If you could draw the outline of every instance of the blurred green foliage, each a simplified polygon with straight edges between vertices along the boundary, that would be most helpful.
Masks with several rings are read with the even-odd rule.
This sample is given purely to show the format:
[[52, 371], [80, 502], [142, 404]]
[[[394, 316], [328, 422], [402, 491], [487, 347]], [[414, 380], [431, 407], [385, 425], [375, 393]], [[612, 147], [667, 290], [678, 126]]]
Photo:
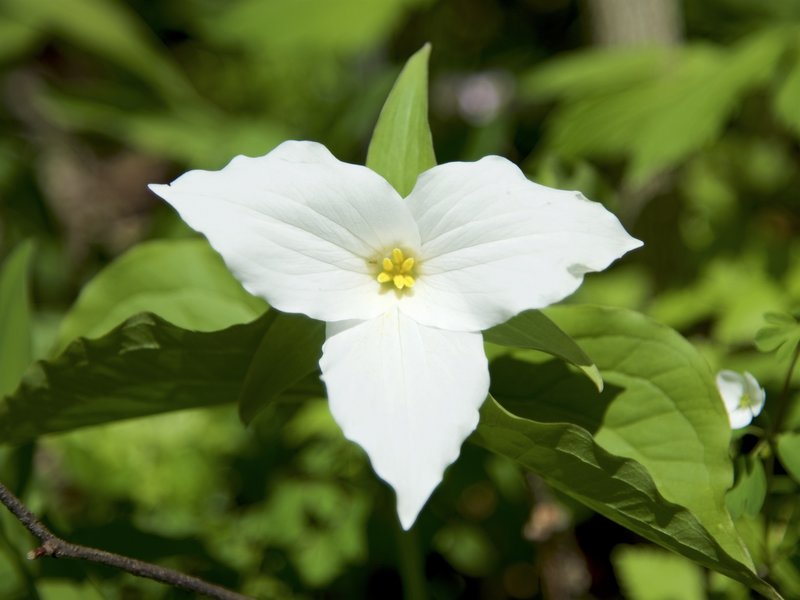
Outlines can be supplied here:
[[[211, 295], [205, 274], [221, 266], [144, 187], [190, 168], [219, 168], [235, 154], [262, 154], [287, 138], [322, 140], [342, 160], [364, 163], [372, 127], [403, 61], [426, 42], [432, 42], [430, 119], [438, 161], [469, 160], [493, 152], [510, 157], [543, 184], [577, 189], [611, 207], [646, 246], [616, 269], [588, 279], [572, 300], [642, 310], [687, 335], [713, 368], [749, 369], [767, 389], [767, 408], [753, 428], [770, 428], [798, 334], [795, 317], [800, 297], [800, 1], [685, 0], [685, 41], [677, 47], [597, 48], [590, 43], [591, 19], [583, 4], [569, 0], [242, 0], [216, 4], [207, 0], [5, 0], [0, 8], [0, 256], [6, 259], [0, 281], [0, 328], [18, 327], [33, 349], [3, 347], [2, 388], [6, 386], [7, 356], [46, 356], [78, 334], [99, 335], [133, 312], [149, 281], [172, 279], [204, 300], [199, 314], [164, 315], [179, 324], [205, 330], [246, 321], [258, 313], [222, 314], [228, 297], [242, 293], [235, 283]], [[392, 495], [372, 474], [361, 451], [343, 440], [321, 399], [302, 404], [275, 402], [245, 430], [231, 407], [178, 413], [89, 429], [0, 450], [0, 479], [8, 483], [59, 532], [73, 540], [175, 566], [255, 596], [269, 598], [400, 597]], [[547, 596], [547, 565], [579, 555], [592, 577], [580, 590], [594, 598], [743, 597], [741, 585], [716, 577], [697, 592], [698, 567], [635, 546], [609, 555], [614, 544], [638, 540], [568, 500], [543, 497], [508, 461], [468, 445], [419, 521], [418, 534], [432, 594], [436, 598], [530, 598]], [[791, 404], [767, 472], [743, 460], [728, 505], [758, 567], [790, 597], [800, 596], [798, 485], [800, 481], [800, 373], [785, 385]], [[181, 598], [187, 595], [91, 565], [20, 560], [33, 542], [9, 516], [0, 510], [0, 595], [4, 598]], [[33, 316], [30, 324], [10, 279], [24, 280], [30, 237], [37, 243], [32, 266]], [[186, 264], [171, 264], [156, 255], [164, 245], [183, 247]], [[141, 278], [141, 288], [126, 290], [114, 275], [126, 269]], [[84, 287], [109, 261], [143, 240], [150, 240]], [[252, 337], [225, 350], [251, 354], [261, 340]], [[745, 429], [734, 445], [749, 453], [754, 437]], [[764, 480], [775, 490], [759, 514]]]

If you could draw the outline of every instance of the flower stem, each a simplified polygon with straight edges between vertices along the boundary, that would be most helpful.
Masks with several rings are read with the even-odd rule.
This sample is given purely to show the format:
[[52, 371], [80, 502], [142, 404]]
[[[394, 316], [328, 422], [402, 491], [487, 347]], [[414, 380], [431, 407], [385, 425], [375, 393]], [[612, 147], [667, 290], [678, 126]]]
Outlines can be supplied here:
[[427, 600], [427, 590], [423, 559], [419, 548], [418, 537], [414, 529], [407, 531], [403, 530], [398, 524], [398, 543], [399, 563], [404, 592], [404, 599], [409, 600]]
[[766, 500], [763, 508], [764, 522], [764, 545], [767, 564], [771, 571], [776, 559], [772, 554], [769, 542], [769, 533], [771, 529], [773, 520], [771, 515], [774, 502], [771, 494], [773, 486], [773, 482], [777, 449], [776, 437], [780, 432], [790, 404], [790, 390], [792, 377], [800, 356], [800, 344], [798, 344], [788, 367], [781, 393], [779, 397], [774, 417], [770, 422], [766, 432], [765, 439], [770, 451], [766, 466]]

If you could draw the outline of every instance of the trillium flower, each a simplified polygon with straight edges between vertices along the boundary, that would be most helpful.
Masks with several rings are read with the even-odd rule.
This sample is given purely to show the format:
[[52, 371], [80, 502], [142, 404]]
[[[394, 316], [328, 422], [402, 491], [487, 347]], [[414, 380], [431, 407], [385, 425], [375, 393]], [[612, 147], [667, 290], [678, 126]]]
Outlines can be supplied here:
[[559, 191], [530, 182], [513, 163], [493, 155], [478, 161], [438, 165], [420, 175], [412, 192], [404, 200], [386, 180], [368, 168], [339, 161], [322, 145], [310, 142], [286, 142], [262, 158], [237, 157], [220, 171], [190, 171], [168, 185], [150, 185], [151, 189], [171, 204], [191, 227], [204, 234], [245, 288], [280, 311], [303, 314], [328, 323], [320, 366], [332, 414], [346, 437], [364, 447], [377, 474], [395, 488], [401, 524], [409, 529], [446, 469], [457, 457], [462, 443], [478, 424], [478, 411], [489, 391], [489, 375], [481, 331], [504, 321], [524, 310], [545, 307], [573, 293], [586, 273], [600, 270], [642, 243], [628, 235], [614, 215], [575, 192]]
[[765, 402], [765, 392], [753, 375], [748, 372], [740, 373], [729, 370], [721, 370], [716, 377], [716, 384], [724, 403], [732, 429], [740, 429], [749, 425], [752, 420], [762, 412]]

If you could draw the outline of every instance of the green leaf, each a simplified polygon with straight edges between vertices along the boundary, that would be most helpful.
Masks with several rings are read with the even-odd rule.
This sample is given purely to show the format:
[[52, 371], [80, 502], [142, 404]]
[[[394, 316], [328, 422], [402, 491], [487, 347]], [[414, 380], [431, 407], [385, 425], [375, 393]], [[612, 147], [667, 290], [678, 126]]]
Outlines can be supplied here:
[[768, 352], [776, 351], [776, 358], [779, 363], [783, 363], [789, 360], [800, 344], [800, 325], [794, 317], [785, 313], [768, 313], [763, 316], [767, 324], [756, 333], [755, 342], [759, 351]]
[[599, 392], [603, 391], [603, 382], [601, 374], [590, 358], [575, 342], [572, 338], [565, 333], [539, 310], [531, 310], [522, 313], [506, 322], [484, 331], [484, 340], [498, 345], [538, 350], [563, 359], [578, 367], [596, 386]]
[[479, 426], [471, 440], [493, 452], [509, 457], [538, 474], [552, 486], [602, 514], [650, 540], [693, 560], [743, 582], [772, 599], [780, 599], [780, 595], [756, 576], [752, 569], [727, 553], [689, 510], [666, 500], [659, 492], [647, 470], [636, 461], [612, 455], [597, 444], [588, 431], [576, 425], [565, 423], [541, 423], [513, 415], [502, 407], [490, 396], [482, 408]]
[[773, 96], [774, 108], [776, 115], [782, 120], [785, 125], [793, 131], [796, 136], [800, 137], [800, 111], [797, 110], [800, 105], [800, 44], [795, 49], [793, 61], [789, 70], [782, 82], [776, 94]]
[[691, 562], [673, 554], [648, 546], [619, 546], [613, 551], [612, 558], [614, 570], [625, 598], [629, 600], [705, 600], [707, 597], [705, 592], [704, 575], [701, 569]]
[[28, 288], [29, 284], [28, 276], [35, 246], [31, 241], [21, 243], [6, 260], [0, 269], [0, 397], [12, 392], [32, 360], [31, 313]]
[[[595, 360], [606, 384], [604, 392], [598, 396], [585, 379], [577, 378], [558, 361], [542, 362], [541, 355], [517, 351], [513, 356], [500, 357], [492, 363], [492, 392], [508, 411], [532, 421], [558, 424], [571, 423], [594, 435], [593, 443], [607, 452], [636, 461], [652, 480], [661, 497], [686, 509], [701, 529], [725, 550], [726, 558], [714, 568], [740, 571], [739, 578], [750, 578], [752, 563], [737, 534], [725, 506], [725, 494], [732, 482], [732, 470], [728, 454], [730, 432], [726, 415], [708, 366], [692, 346], [676, 332], [631, 311], [582, 306], [566, 306], [548, 309], [547, 314]], [[678, 538], [666, 543], [663, 536], [645, 528], [636, 531], [677, 551], [683, 542]], [[611, 518], [625, 524], [629, 516], [617, 514]], [[571, 494], [568, 483], [561, 488]], [[676, 529], [668, 535], [680, 535]]]
[[245, 377], [239, 402], [240, 415], [244, 423], [249, 424], [268, 403], [288, 388], [316, 370], [321, 353], [321, 347], [325, 338], [325, 323], [307, 318], [302, 315], [286, 314], [272, 310], [266, 320], [266, 329], [260, 344], [253, 357]]
[[431, 47], [427, 43], [409, 59], [399, 76], [382, 109], [369, 146], [366, 166], [384, 177], [404, 197], [412, 190], [420, 173], [436, 165], [434, 150], [428, 120], [428, 63]]
[[783, 433], [777, 437], [777, 453], [783, 466], [796, 482], [800, 483], [800, 433]]
[[428, 4], [431, 0], [383, 0], [366, 4], [361, 0], [294, 0], [290, 2], [254, 0], [240, 0], [219, 6], [219, 10], [209, 12], [201, 21], [207, 37], [222, 44], [245, 48], [258, 56], [282, 56], [296, 60], [296, 56], [317, 53], [337, 57], [363, 50], [388, 38], [410, 10], [420, 5]]
[[63, 321], [57, 339], [57, 349], [62, 351], [70, 341], [78, 337], [97, 337], [106, 333], [132, 315], [142, 312], [152, 312], [180, 328], [202, 331], [212, 331], [253, 320], [268, 308], [265, 302], [247, 293], [232, 276], [219, 256], [204, 239], [186, 239], [153, 241], [138, 245], [123, 255], [102, 271], [84, 287], [77, 301]]
[[182, 73], [171, 61], [156, 37], [126, 4], [117, 0], [71, 0], [67, 2], [52, 2], [48, 0], [5, 0], [2, 8], [12, 19], [24, 24], [37, 31], [48, 31], [92, 52], [97, 56], [116, 62], [149, 83], [166, 98], [184, 106], [186, 101], [203, 102]]
[[235, 402], [240, 394], [247, 369], [263, 337], [266, 316], [254, 322], [214, 332], [195, 332], [181, 329], [154, 315], [145, 313], [132, 318], [101, 338], [94, 340], [81, 338], [71, 343], [60, 356], [52, 360], [36, 362], [28, 369], [18, 389], [11, 395], [0, 400], [0, 443], [21, 443], [47, 433], [70, 430], [80, 427], [188, 408]]
[[283, 140], [293, 137], [292, 130], [284, 124], [266, 117], [229, 115], [205, 106], [182, 106], [179, 111], [159, 110], [132, 111], [126, 108], [49, 89], [37, 95], [37, 101], [48, 117], [66, 129], [88, 132], [124, 141], [145, 152], [200, 168], [221, 168], [236, 154], [259, 156], [271, 150]]
[[738, 477], [734, 487], [726, 494], [726, 505], [732, 517], [736, 519], [743, 515], [754, 518], [759, 514], [767, 494], [767, 481], [763, 465], [758, 457], [750, 455], [740, 457], [737, 461], [737, 469]]
[[[524, 87], [535, 94], [537, 82], [548, 94], [556, 93], [564, 98], [549, 120], [548, 145], [566, 157], [594, 156], [629, 159], [627, 182], [638, 186], [656, 173], [675, 166], [717, 138], [745, 94], [769, 79], [792, 36], [780, 28], [765, 28], [729, 48], [715, 47], [705, 44], [692, 44], [666, 52], [647, 52], [640, 57], [622, 52], [603, 53], [600, 57], [568, 57], [543, 66], [542, 76], [535, 72], [527, 77]], [[561, 70], [554, 86], [543, 83], [548, 74]], [[594, 67], [594, 74], [587, 80], [598, 84], [591, 89], [583, 74]]]

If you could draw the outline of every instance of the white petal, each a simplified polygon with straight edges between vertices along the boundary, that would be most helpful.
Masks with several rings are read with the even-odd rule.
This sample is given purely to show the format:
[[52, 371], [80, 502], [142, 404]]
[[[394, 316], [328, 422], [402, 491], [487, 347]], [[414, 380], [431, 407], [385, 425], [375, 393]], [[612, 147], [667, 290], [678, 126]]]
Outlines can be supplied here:
[[765, 391], [751, 373], [745, 371], [744, 376], [745, 390], [750, 400], [750, 411], [754, 417], [759, 415], [762, 411], [765, 403], [766, 395]]
[[[765, 404], [765, 392], [753, 375], [748, 372], [742, 374], [729, 370], [723, 370], [716, 375], [716, 384], [728, 413], [729, 419], [732, 429], [739, 429], [748, 425], [754, 417], [760, 414]], [[749, 404], [742, 406], [742, 399], [746, 394]]]
[[728, 413], [730, 425], [732, 429], [740, 429], [749, 425], [754, 417], [752, 410], [746, 407], [741, 407], [733, 410]]
[[716, 384], [729, 415], [739, 408], [740, 402], [745, 390], [745, 386], [744, 379], [741, 374], [730, 370], [721, 370], [716, 377]]
[[504, 321], [523, 310], [547, 306], [571, 294], [582, 283], [583, 273], [605, 269], [610, 263], [642, 243], [627, 234], [615, 216], [598, 203], [590, 202], [578, 193], [556, 190], [530, 182], [514, 164], [495, 155], [473, 163], [450, 163], [438, 166], [422, 174], [406, 200], [419, 226], [422, 244], [414, 293], [401, 303], [401, 310], [420, 322], [448, 329], [477, 331]]
[[404, 528], [410, 528], [422, 507], [443, 476], [444, 469], [457, 458], [462, 443], [478, 424], [478, 411], [489, 390], [489, 373], [480, 333], [446, 331], [420, 325], [395, 309], [372, 320], [356, 323], [330, 323], [320, 365], [327, 388], [331, 412], [347, 437], [365, 449], [377, 474], [394, 487], [397, 495], [399, 517]]
[[403, 200], [385, 180], [367, 168], [338, 161], [324, 146], [310, 142], [287, 142], [261, 158], [237, 157], [221, 171], [190, 171], [169, 185], [150, 185], [151, 189], [172, 205], [189, 225], [204, 234], [245, 288], [285, 312], [301, 312], [320, 320], [366, 319], [384, 312], [397, 302], [396, 294], [380, 293], [381, 287], [375, 279], [377, 266], [367, 261], [378, 259], [396, 245], [414, 253], [419, 244], [418, 230]]

